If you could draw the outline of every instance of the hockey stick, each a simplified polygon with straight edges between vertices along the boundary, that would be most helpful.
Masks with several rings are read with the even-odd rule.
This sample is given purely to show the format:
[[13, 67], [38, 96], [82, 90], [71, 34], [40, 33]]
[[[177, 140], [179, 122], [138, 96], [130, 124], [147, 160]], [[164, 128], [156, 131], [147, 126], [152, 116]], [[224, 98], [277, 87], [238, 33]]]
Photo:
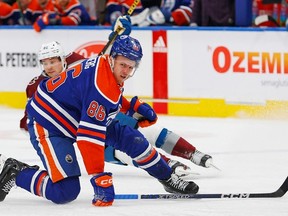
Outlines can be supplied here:
[[[109, 47], [114, 41], [119, 34], [119, 32], [123, 29], [120, 27], [118, 27], [113, 33], [109, 40], [102, 50], [99, 55], [101, 55], [105, 54], [105, 53]], [[140, 1], [141, 0], [134, 0], [133, 4], [132, 4], [128, 10], [126, 15], [131, 15], [137, 6]]]
[[220, 194], [216, 193], [212, 194], [121, 194], [115, 195], [115, 199], [134, 199], [132, 200], [139, 199], [221, 199], [240, 198], [244, 199], [251, 198], [277, 198], [281, 197], [287, 192], [288, 188], [288, 176], [280, 187], [279, 189], [274, 192], [268, 193], [238, 193]]

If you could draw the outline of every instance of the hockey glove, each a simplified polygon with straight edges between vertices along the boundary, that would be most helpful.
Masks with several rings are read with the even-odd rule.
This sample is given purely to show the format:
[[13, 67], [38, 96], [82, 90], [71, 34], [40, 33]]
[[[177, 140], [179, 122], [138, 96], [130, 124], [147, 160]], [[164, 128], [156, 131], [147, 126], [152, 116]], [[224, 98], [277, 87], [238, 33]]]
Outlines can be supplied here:
[[151, 125], [155, 124], [158, 118], [157, 115], [152, 107], [148, 104], [143, 102], [136, 96], [132, 98], [130, 102], [130, 108], [126, 114], [133, 117], [135, 113], [136, 115], [138, 112], [141, 116], [138, 120], [138, 125], [141, 127], [147, 127]]
[[92, 204], [96, 206], [111, 206], [114, 200], [115, 195], [113, 183], [112, 178], [112, 173], [108, 172], [104, 172], [102, 173], [92, 177], [90, 181], [94, 189], [94, 199], [92, 200]]
[[113, 31], [109, 36], [109, 40], [112, 35], [114, 31], [115, 32], [118, 29], [120, 29], [120, 32], [119, 30], [118, 35], [130, 35], [131, 31], [131, 21], [130, 16], [126, 15], [124, 16], [119, 16], [116, 20], [112, 25], [112, 31]]
[[168, 10], [163, 8], [159, 9], [158, 7], [151, 7], [149, 11], [148, 15], [146, 19], [150, 24], [151, 25], [161, 25], [167, 23], [171, 22], [170, 21], [171, 16], [171, 12]]
[[278, 23], [272, 16], [268, 15], [261, 15], [256, 17], [254, 22], [255, 24], [255, 26], [260, 27], [280, 27], [280, 25]]
[[186, 26], [190, 25], [192, 17], [192, 9], [190, 7], [182, 5], [171, 13], [172, 19], [171, 21], [176, 25], [181, 26]]
[[53, 13], [54, 14], [52, 14], [47, 13], [42, 16], [38, 17], [38, 19], [34, 22], [33, 27], [34, 28], [36, 32], [40, 32], [48, 25], [59, 25], [61, 24], [61, 20], [59, 16], [58, 15]]

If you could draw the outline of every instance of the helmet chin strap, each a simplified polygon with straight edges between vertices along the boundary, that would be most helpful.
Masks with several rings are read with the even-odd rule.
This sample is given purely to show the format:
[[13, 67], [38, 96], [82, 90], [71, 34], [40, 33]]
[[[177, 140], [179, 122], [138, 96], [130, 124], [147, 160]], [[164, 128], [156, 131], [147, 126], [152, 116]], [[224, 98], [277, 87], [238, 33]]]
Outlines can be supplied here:
[[61, 58], [62, 68], [63, 68], [62, 71], [66, 70], [67, 68], [67, 64], [66, 60]]

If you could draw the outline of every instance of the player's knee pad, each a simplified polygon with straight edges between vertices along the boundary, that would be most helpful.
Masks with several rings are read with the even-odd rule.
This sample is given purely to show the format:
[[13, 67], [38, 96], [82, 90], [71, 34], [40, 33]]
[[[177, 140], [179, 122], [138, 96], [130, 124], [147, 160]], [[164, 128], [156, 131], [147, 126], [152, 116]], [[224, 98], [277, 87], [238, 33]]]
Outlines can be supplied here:
[[138, 128], [138, 129], [145, 137], [149, 142], [150, 143], [158, 148], [162, 148], [161, 147], [165, 142], [167, 135], [169, 132], [167, 129], [157, 125], [158, 124], [155, 124], [149, 127], [142, 128]]
[[[73, 177], [69, 177], [62, 180], [58, 182], [54, 183], [51, 181], [48, 182], [46, 193], [46, 198], [57, 204], [62, 204], [70, 202], [76, 199], [80, 192], [80, 183], [79, 178], [80, 177], [77, 176]], [[49, 186], [50, 183], [50, 188]]]
[[126, 153], [129, 156], [133, 158], [136, 157], [146, 150], [145, 149], [149, 146], [148, 142], [145, 138], [140, 132], [128, 126], [120, 125], [119, 122], [113, 121], [108, 127], [106, 133], [106, 145], [111, 146], [116, 149]]
[[105, 162], [107, 162], [115, 164], [124, 165], [128, 165], [121, 160], [121, 159], [116, 156], [116, 153], [114, 148], [110, 146], [105, 146], [105, 150], [104, 154], [105, 158]]

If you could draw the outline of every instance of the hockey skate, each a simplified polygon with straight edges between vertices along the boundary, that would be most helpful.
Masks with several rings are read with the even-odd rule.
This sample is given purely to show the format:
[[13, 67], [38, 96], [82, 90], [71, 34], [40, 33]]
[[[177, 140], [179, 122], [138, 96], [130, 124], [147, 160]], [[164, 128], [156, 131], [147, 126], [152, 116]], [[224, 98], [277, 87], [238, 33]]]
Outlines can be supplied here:
[[206, 154], [203, 153], [197, 150], [195, 150], [195, 151], [192, 155], [190, 160], [195, 164], [203, 167], [210, 168], [208, 167], [213, 167], [218, 170], [220, 170], [220, 169], [216, 167], [213, 163], [212, 157], [210, 155]]
[[191, 174], [192, 175], [199, 175], [199, 173], [193, 172], [192, 172], [191, 168], [184, 164], [176, 160], [174, 160], [170, 159], [167, 163], [168, 165], [172, 170], [172, 172], [178, 176], [183, 177], [187, 176]]
[[6, 196], [10, 191], [13, 186], [15, 186], [16, 177], [19, 172], [26, 168], [40, 169], [39, 168], [38, 166], [33, 166], [33, 167], [21, 162], [16, 160], [17, 159], [10, 158], [6, 159], [5, 156], [1, 155], [0, 156], [0, 202], [4, 200]]
[[192, 181], [186, 181], [182, 179], [178, 176], [176, 174], [172, 173], [170, 178], [167, 180], [159, 180], [159, 182], [163, 185], [165, 190], [170, 193], [183, 194], [195, 194], [198, 192], [199, 188], [197, 184], [196, 184]]

